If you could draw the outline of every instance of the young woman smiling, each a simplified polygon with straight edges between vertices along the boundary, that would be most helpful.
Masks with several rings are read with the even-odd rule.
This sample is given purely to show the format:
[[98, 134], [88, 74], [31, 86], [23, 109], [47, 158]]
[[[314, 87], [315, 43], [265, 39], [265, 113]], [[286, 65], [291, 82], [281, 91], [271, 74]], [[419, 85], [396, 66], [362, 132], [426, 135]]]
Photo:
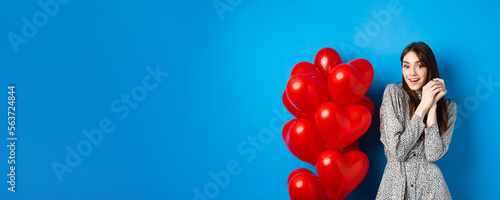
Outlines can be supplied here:
[[422, 42], [410, 43], [404, 50], [400, 58], [402, 66], [402, 82], [397, 84], [388, 84], [385, 90], [380, 111], [380, 127], [381, 135], [380, 139], [384, 146], [384, 153], [388, 161], [377, 194], [377, 199], [452, 199], [449, 190], [439, 167], [434, 163], [448, 151], [456, 118], [456, 102], [443, 97], [447, 93], [444, 80], [439, 78], [439, 74], [435, 57], [429, 46]]

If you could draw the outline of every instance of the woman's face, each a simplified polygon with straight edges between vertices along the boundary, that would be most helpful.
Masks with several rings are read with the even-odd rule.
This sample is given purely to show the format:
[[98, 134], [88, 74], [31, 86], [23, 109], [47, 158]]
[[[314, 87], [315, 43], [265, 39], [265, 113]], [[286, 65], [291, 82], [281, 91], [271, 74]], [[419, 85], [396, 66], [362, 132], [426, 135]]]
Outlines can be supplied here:
[[422, 87], [426, 84], [425, 83], [427, 76], [427, 68], [423, 66], [416, 54], [412, 51], [410, 51], [404, 56], [402, 66], [402, 71], [404, 79], [411, 90], [417, 91], [421, 92]]

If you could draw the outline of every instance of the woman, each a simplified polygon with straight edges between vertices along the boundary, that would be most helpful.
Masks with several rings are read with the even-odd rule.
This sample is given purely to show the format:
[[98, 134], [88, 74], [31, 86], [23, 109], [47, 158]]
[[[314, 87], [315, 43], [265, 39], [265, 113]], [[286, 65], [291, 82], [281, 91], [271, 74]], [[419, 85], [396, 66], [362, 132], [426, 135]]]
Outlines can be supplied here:
[[388, 161], [385, 169], [377, 195], [377, 199], [452, 199], [449, 190], [442, 174], [435, 162], [447, 152], [450, 144], [456, 117], [456, 103], [450, 99], [446, 100], [443, 96], [447, 93], [444, 80], [440, 79], [435, 58], [433, 52], [424, 42], [410, 43], [404, 50], [401, 56], [402, 68], [402, 82], [398, 84], [388, 84], [385, 90], [380, 111], [380, 121], [381, 141], [384, 145], [384, 151]]

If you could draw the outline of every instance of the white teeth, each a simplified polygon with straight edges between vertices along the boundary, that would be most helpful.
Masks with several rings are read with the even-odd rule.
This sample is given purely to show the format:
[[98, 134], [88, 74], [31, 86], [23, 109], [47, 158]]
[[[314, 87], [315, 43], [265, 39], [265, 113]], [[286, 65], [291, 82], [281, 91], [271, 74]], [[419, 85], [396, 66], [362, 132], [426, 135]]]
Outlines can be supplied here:
[[418, 81], [420, 79], [410, 79], [410, 81]]

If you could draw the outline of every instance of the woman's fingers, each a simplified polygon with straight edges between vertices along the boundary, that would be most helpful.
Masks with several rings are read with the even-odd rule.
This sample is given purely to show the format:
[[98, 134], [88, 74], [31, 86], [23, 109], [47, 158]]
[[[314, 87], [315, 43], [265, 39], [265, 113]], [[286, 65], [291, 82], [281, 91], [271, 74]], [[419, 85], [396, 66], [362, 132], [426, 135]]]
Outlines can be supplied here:
[[432, 92], [433, 91], [437, 89], [444, 88], [443, 85], [439, 84], [441, 83], [438, 83], [434, 84], [431, 88]]
[[443, 87], [445, 87], [445, 83], [443, 79], [439, 78], [434, 78], [433, 81], [436, 81], [443, 85]]
[[434, 90], [438, 88], [442, 88], [445, 89], [445, 87], [443, 83], [443, 82], [436, 80], [434, 80], [430, 82], [434, 82], [432, 85], [431, 90]]
[[447, 92], [446, 89], [442, 88], [439, 89], [435, 91], [438, 91], [435, 96], [435, 101], [437, 101], [441, 99]]
[[439, 85], [439, 92], [440, 98], [446, 94], [447, 93], [447, 89], [446, 91], [444, 80], [439, 78], [434, 78], [433, 81], [437, 82], [437, 85]]
[[437, 91], [436, 89], [436, 94], [439, 94], [445, 91], [442, 89], [438, 89]]
[[435, 89], [440, 87], [440, 85], [439, 84], [435, 84], [433, 85], [432, 85], [431, 89]]
[[429, 91], [433, 91], [434, 89], [435, 84], [436, 86], [436, 82], [432, 81], [431, 81], [425, 85], [423, 89], [423, 92]]
[[439, 78], [434, 78], [433, 80], [437, 81], [443, 84], [444, 86], [445, 84], [445, 83], [443, 79]]
[[430, 81], [423, 87], [428, 86], [426, 87], [431, 87], [437, 83], [436, 81]]
[[436, 89], [431, 92], [435, 95], [439, 93], [440, 91], [440, 89]]

